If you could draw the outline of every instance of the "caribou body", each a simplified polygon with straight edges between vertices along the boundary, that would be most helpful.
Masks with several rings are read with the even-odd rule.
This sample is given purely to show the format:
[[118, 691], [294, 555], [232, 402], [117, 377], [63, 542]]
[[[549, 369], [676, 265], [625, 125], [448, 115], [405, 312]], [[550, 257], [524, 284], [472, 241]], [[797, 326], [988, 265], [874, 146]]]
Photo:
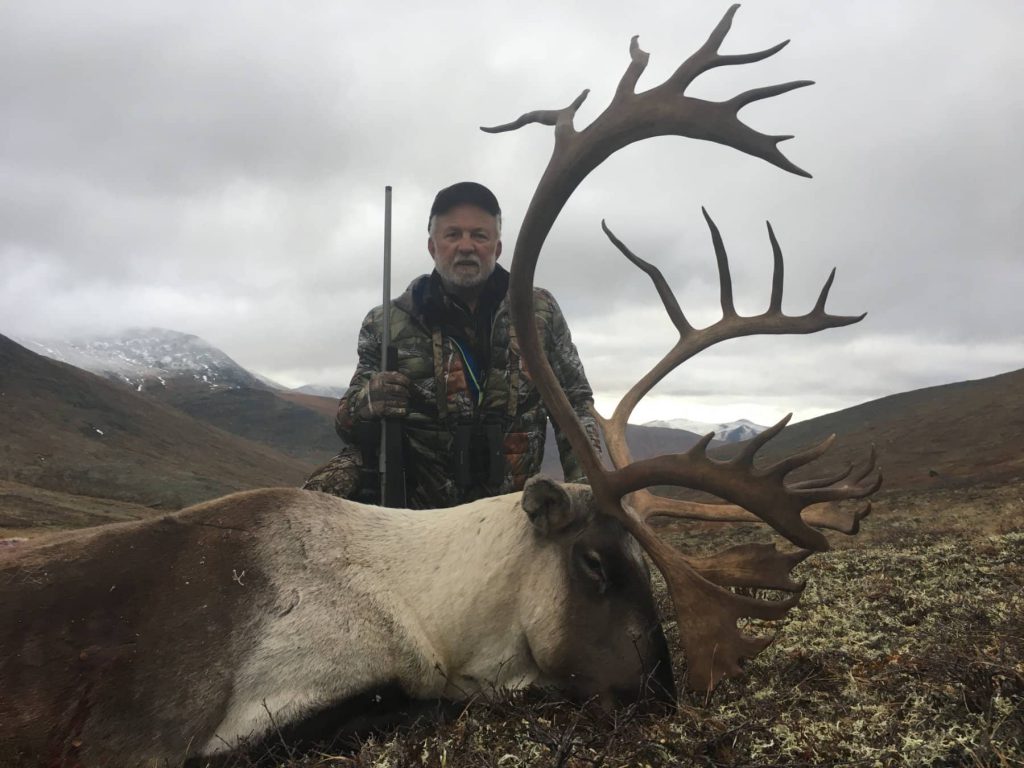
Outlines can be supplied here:
[[237, 493], [156, 520], [107, 526], [12, 548], [0, 561], [0, 753], [46, 764], [123, 765], [220, 752], [384, 687], [397, 687], [410, 697], [460, 699], [476, 693], [534, 685], [556, 686], [574, 696], [621, 702], [649, 694], [674, 695], [666, 643], [660, 629], [640, 548], [615, 519], [594, 514], [589, 489], [537, 478], [522, 492], [432, 512], [380, 509], [308, 491], [276, 489]]

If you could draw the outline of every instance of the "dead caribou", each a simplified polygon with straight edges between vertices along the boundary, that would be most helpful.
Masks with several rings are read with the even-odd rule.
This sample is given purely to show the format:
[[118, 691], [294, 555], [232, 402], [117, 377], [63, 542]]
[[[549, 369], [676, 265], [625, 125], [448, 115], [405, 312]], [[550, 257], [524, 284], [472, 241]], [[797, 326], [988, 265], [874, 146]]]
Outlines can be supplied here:
[[[718, 141], [800, 174], [775, 146], [784, 138], [757, 133], [737, 120], [741, 106], [808, 84], [801, 82], [758, 88], [717, 104], [684, 95], [691, 80], [712, 67], [758, 61], [784, 47], [743, 55], [718, 54], [736, 7], [731, 8], [705, 44], [664, 83], [638, 95], [634, 89], [649, 57], [632, 41], [631, 62], [609, 107], [587, 128], [577, 132], [572, 119], [586, 92], [565, 109], [527, 113], [496, 132], [535, 122], [555, 126], [555, 150], [524, 219], [512, 266], [512, 303], [523, 362], [586, 467], [591, 486], [566, 486], [534, 478], [523, 492], [429, 513], [375, 508], [300, 490], [274, 489], [230, 495], [154, 521], [114, 525], [27, 544], [0, 555], [0, 746], [1, 756], [58, 765], [125, 765], [221, 752], [384, 685], [396, 685], [413, 698], [458, 697], [508, 687], [551, 684], [577, 696], [617, 700], [673, 694], [673, 682], [640, 546], [664, 574], [676, 609], [691, 688], [709, 689], [769, 642], [740, 632], [738, 619], [783, 617], [800, 596], [790, 571], [809, 551], [828, 549], [819, 527], [854, 532], [867, 507], [843, 514], [822, 503], [869, 497], [881, 484], [872, 462], [856, 473], [787, 485], [785, 475], [825, 453], [830, 441], [761, 469], [754, 466], [755, 454], [785, 426], [785, 420], [750, 442], [740, 456], [723, 463], [704, 454], [710, 436], [687, 453], [631, 462], [624, 438], [626, 421], [638, 401], [678, 364], [718, 341], [750, 334], [810, 333], [861, 319], [831, 315], [824, 308], [831, 277], [812, 311], [797, 317], [782, 314], [782, 255], [772, 234], [776, 268], [769, 309], [757, 317], [739, 317], [733, 306], [728, 265], [718, 232], [709, 220], [720, 273], [723, 319], [703, 330], [691, 327], [660, 273], [607, 233], [629, 259], [650, 275], [681, 340], [625, 397], [611, 418], [602, 421], [615, 470], [603, 469], [545, 361], [532, 321], [533, 275], [543, 242], [560, 210], [583, 178], [616, 150], [647, 137], [671, 134]], [[660, 541], [646, 521], [658, 514], [727, 521], [756, 519], [767, 523], [802, 549], [781, 553], [772, 546], [737, 547], [710, 558], [691, 558]], [[644, 490], [653, 485], [677, 485], [708, 491], [732, 504], [696, 505], [658, 499]], [[786, 590], [794, 596], [777, 602], [737, 595], [730, 586]]]

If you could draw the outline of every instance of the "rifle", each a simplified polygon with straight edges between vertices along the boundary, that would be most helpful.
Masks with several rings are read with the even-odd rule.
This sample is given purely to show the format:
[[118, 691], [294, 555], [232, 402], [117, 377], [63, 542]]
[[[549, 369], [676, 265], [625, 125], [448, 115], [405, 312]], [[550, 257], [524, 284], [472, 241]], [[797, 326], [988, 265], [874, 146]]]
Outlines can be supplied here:
[[[403, 438], [401, 421], [393, 416], [381, 419], [380, 447], [379, 454], [380, 497], [382, 506], [403, 508], [407, 506], [404, 462], [403, 457]], [[383, 313], [381, 359], [382, 371], [397, 370], [397, 348], [391, 344], [390, 320], [391, 236], [391, 203], [392, 189], [389, 184], [385, 189], [385, 218], [383, 284]]]

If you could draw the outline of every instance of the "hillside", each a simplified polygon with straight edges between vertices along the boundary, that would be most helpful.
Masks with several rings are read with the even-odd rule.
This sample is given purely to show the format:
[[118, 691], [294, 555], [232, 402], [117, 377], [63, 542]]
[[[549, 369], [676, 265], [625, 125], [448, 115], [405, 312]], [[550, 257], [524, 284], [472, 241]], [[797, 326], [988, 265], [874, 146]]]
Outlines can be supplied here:
[[9, 536], [17, 537], [73, 528], [81, 528], [109, 523], [141, 519], [165, 513], [160, 510], [134, 503], [53, 491], [4, 480], [0, 480], [0, 540]]
[[[654, 426], [627, 424], [627, 439], [633, 459], [642, 459], [662, 454], [684, 452], [698, 442], [701, 436], [686, 430]], [[549, 422], [547, 430], [547, 437], [541, 471], [551, 477], [562, 478], [563, 474], [553, 430]], [[606, 466], [611, 466], [605, 449], [604, 454]], [[722, 446], [721, 441], [715, 440], [711, 445]]]
[[835, 433], [837, 440], [823, 459], [815, 464], [819, 471], [840, 467], [844, 462], [861, 460], [875, 444], [885, 476], [885, 490], [954, 487], [977, 482], [999, 482], [1024, 476], [1024, 369], [988, 378], [926, 388], [883, 398], [787, 427], [765, 452], [766, 458], [796, 451]]
[[0, 335], [0, 478], [65, 493], [109, 498], [172, 509], [235, 490], [271, 485], [294, 485], [301, 482], [309, 466], [254, 442], [235, 437], [190, 417], [180, 411], [77, 368], [42, 357]]
[[[212, 389], [190, 379], [168, 379], [163, 387], [146, 389], [148, 395], [224, 431], [262, 444], [311, 466], [319, 465], [335, 454], [341, 447], [333, 426], [333, 415], [337, 401], [321, 397], [245, 387]], [[329, 414], [326, 408], [316, 401], [326, 401], [329, 405]]]

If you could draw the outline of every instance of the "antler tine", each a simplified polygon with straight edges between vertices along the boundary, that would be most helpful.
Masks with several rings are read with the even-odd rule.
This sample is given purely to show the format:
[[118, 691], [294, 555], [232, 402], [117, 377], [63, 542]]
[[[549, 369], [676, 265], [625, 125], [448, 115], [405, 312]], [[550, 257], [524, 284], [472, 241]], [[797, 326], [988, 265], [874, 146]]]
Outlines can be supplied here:
[[883, 474], [879, 468], [875, 468], [873, 479], [865, 478], [857, 482], [851, 482], [825, 488], [797, 489], [792, 491], [792, 495], [802, 497], [807, 504], [865, 498], [877, 492], [883, 483]]
[[717, 226], [711, 218], [703, 205], [701, 210], [710, 230], [718, 267], [720, 287], [720, 297], [723, 319], [737, 318], [734, 302], [732, 287], [731, 274], [729, 268], [728, 258], [720, 232]]
[[567, 124], [571, 126], [576, 113], [589, 94], [589, 89], [584, 89], [568, 107], [556, 110], [536, 110], [525, 113], [515, 120], [508, 123], [490, 127], [481, 126], [480, 130], [489, 133], [498, 133], [511, 131], [532, 123], [555, 126]]
[[820, 489], [835, 485], [848, 478], [854, 483], [858, 484], [865, 480], [877, 468], [877, 452], [875, 444], [871, 444], [868, 458], [863, 466], [855, 472], [853, 464], [848, 463], [846, 467], [829, 476], [788, 483], [787, 487], [792, 490]]
[[767, 49], [753, 53], [733, 55], [722, 55], [717, 52], [729, 31], [739, 4], [734, 4], [726, 12], [705, 43], [680, 66], [667, 81], [666, 85], [670, 84], [681, 92], [692, 83], [695, 78], [704, 72], [719, 66], [752, 63], [768, 58], [786, 47], [790, 41], [786, 40]]
[[791, 592], [802, 592], [806, 582], [793, 580], [791, 570], [811, 554], [809, 550], [800, 549], [787, 552], [779, 552], [774, 544], [742, 544], [727, 549], [705, 558], [688, 558], [691, 566], [704, 578], [720, 586], [781, 590]]
[[653, 282], [668, 315], [676, 329], [683, 335], [694, 329], [686, 318], [674, 294], [669, 287], [661, 271], [655, 266], [635, 255], [622, 241], [618, 239], [602, 219], [601, 226], [606, 235], [627, 259], [647, 274]]
[[[836, 435], [833, 433], [816, 445], [780, 460], [762, 471], [766, 475], [775, 475], [782, 479], [792, 471], [813, 461], [823, 455], [835, 441]], [[796, 490], [791, 485], [790, 490]]]
[[732, 463], [752, 468], [754, 455], [768, 442], [780, 433], [790, 421], [793, 413], [789, 413], [778, 422], [745, 442], [741, 451], [732, 459]]
[[815, 527], [826, 528], [848, 535], [853, 535], [858, 532], [860, 522], [870, 514], [872, 507], [870, 500], [861, 505], [855, 510], [851, 512], [837, 509], [834, 505], [821, 505], [807, 510], [804, 515], [804, 521]]
[[[751, 103], [787, 93], [793, 90], [813, 85], [815, 81], [807, 80], [802, 80], [751, 89], [735, 96], [723, 103], [735, 108], [736, 113], [743, 107]], [[778, 135], [767, 137], [777, 144], [792, 139], [792, 135]]]
[[781, 249], [770, 222], [766, 223], [773, 254], [773, 280], [768, 312], [782, 314], [782, 302], [784, 286], [784, 260]]
[[821, 291], [814, 307], [805, 317], [810, 317], [821, 318], [823, 322], [828, 322], [830, 327], [839, 327], [856, 323], [860, 321], [866, 316], [866, 312], [858, 316], [837, 316], [828, 314], [825, 310], [825, 305], [835, 277], [837, 268], [833, 267]]
[[852, 478], [855, 482], [859, 482], [865, 479], [877, 466], [877, 452], [875, 444], [873, 442], [870, 447], [870, 451], [868, 459], [862, 469], [858, 471], [856, 475]]
[[[721, 523], [737, 523], [767, 525], [766, 521], [745, 509], [733, 504], [709, 504], [657, 496], [646, 490], [638, 490], [629, 495], [629, 504], [644, 521], [659, 517]], [[846, 534], [856, 533], [858, 521], [866, 516], [865, 505], [853, 512], [841, 510], [830, 504], [822, 504], [808, 507], [801, 514], [804, 523], [813, 528], [831, 530]]]
[[851, 475], [853, 471], [853, 464], [848, 462], [845, 468], [837, 471], [831, 475], [799, 481], [791, 482], [787, 484], [788, 488], [795, 490], [799, 489], [823, 487], [831, 485], [845, 479]]
[[650, 54], [640, 49], [637, 34], [631, 38], [629, 50], [631, 61], [616, 90], [616, 98], [626, 98], [634, 92], [640, 76], [646, 68]]

